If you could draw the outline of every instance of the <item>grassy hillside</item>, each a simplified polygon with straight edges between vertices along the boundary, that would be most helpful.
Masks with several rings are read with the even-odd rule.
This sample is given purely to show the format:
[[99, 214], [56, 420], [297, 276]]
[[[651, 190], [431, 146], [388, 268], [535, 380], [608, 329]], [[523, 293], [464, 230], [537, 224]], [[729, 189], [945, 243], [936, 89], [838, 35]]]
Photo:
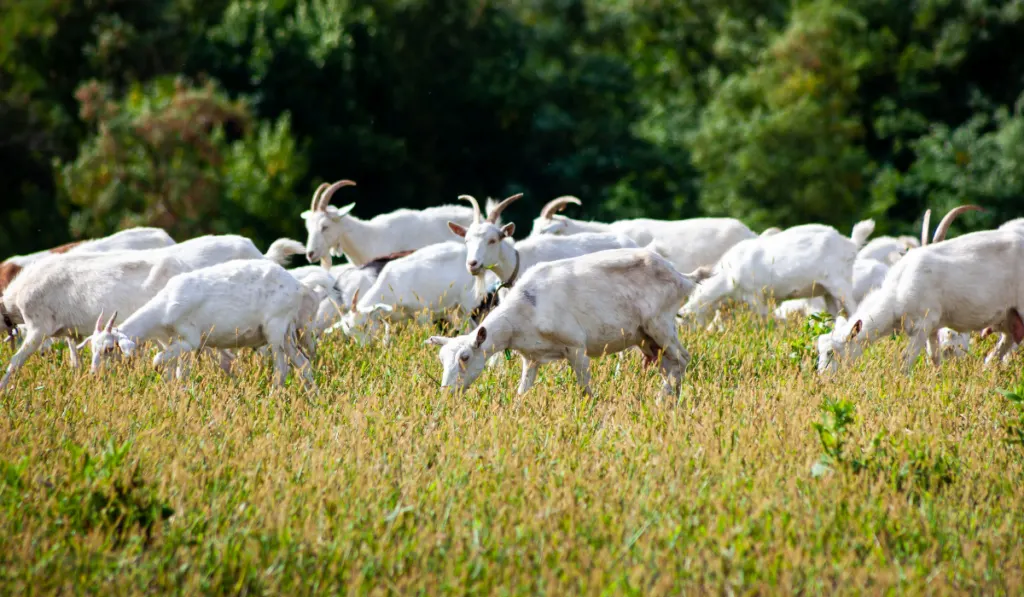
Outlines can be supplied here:
[[595, 402], [582, 397], [564, 363], [546, 367], [531, 394], [517, 400], [518, 358], [487, 371], [465, 397], [439, 393], [440, 365], [425, 328], [394, 329], [390, 346], [362, 349], [333, 340], [322, 346], [317, 372], [320, 394], [307, 399], [296, 386], [271, 395], [268, 369], [246, 356], [238, 380], [227, 380], [212, 363], [197, 364], [188, 390], [162, 384], [144, 359], [99, 379], [69, 370], [62, 354], [32, 359], [3, 403], [0, 421], [0, 581], [5, 593], [79, 588], [108, 594], [171, 590], [241, 594], [367, 593], [618, 594], [833, 592], [1019, 593], [1024, 583], [1024, 491], [1024, 446], [1006, 442], [1024, 426], [1024, 410], [995, 390], [1019, 383], [1019, 361], [998, 371], [981, 369], [981, 351], [936, 371], [922, 360], [909, 379], [896, 366], [903, 339], [882, 341], [851, 369], [829, 380], [811, 371], [812, 330], [799, 323], [764, 328], [739, 315], [722, 335], [682, 332], [693, 358], [682, 400], [674, 407], [653, 404], [662, 381], [633, 354], [594, 360]]

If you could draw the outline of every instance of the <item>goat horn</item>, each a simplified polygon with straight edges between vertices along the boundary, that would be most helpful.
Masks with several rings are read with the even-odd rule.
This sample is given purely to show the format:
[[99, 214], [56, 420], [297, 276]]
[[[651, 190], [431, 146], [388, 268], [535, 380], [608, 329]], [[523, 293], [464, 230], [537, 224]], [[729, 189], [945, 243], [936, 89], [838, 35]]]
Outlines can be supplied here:
[[457, 199], [468, 201], [472, 205], [474, 212], [474, 223], [478, 223], [481, 222], [482, 216], [480, 207], [477, 201], [473, 196], [467, 195], [459, 195]]
[[115, 310], [110, 318], [107, 323], [106, 328], [105, 326], [105, 331], [110, 332], [112, 331], [112, 328], [118, 312]]
[[331, 198], [338, 189], [345, 186], [357, 186], [354, 181], [343, 179], [332, 184], [324, 190], [320, 197], [320, 200], [316, 210], [322, 211], [325, 210], [330, 201]]
[[947, 232], [954, 219], [961, 214], [968, 211], [984, 211], [984, 208], [976, 205], [962, 205], [950, 210], [940, 222], [936, 230], [932, 240], [933, 244], [944, 240]]
[[930, 226], [930, 222], [931, 210], [927, 209], [923, 217], [920, 244], [922, 247], [928, 245], [928, 239]]
[[503, 200], [497, 205], [493, 209], [487, 216], [487, 221], [491, 223], [496, 223], [497, 219], [508, 205], [522, 197], [524, 193], [519, 193], [514, 195], [510, 196]]
[[542, 208], [540, 216], [541, 218], [550, 219], [555, 213], [563, 210], [570, 203], [578, 205], [582, 204], [581, 200], [573, 196], [566, 195], [557, 198], [550, 201]]
[[102, 309], [99, 315], [94, 328], [95, 332], [99, 332], [102, 331], [103, 327], [103, 312]]
[[313, 195], [310, 210], [312, 211], [316, 211], [318, 206], [319, 198], [324, 190], [330, 185], [327, 183], [321, 183], [315, 191]]

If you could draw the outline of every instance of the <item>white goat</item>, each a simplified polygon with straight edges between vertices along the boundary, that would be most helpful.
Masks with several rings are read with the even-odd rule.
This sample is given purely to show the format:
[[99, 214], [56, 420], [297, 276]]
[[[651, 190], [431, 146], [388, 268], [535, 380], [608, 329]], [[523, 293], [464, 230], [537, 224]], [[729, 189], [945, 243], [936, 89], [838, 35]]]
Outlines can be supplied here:
[[[310, 290], [278, 264], [262, 260], [238, 260], [224, 263], [175, 276], [151, 299], [118, 326], [113, 327], [116, 311], [104, 329], [101, 316], [90, 339], [93, 357], [92, 370], [97, 373], [104, 360], [120, 352], [130, 357], [142, 341], [156, 340], [169, 345], [152, 362], [159, 368], [175, 364], [182, 355], [206, 347], [225, 349], [270, 345], [275, 361], [275, 385], [283, 386], [290, 366], [299, 371], [304, 384], [311, 389], [315, 388], [309, 360], [297, 347], [297, 334], [315, 309], [318, 299]], [[179, 379], [187, 375], [187, 368], [178, 367], [177, 374]]]
[[[0, 300], [0, 313], [8, 330], [17, 325], [24, 325], [22, 345], [12, 358], [0, 385], [0, 390], [6, 388], [10, 378], [41, 345], [47, 337], [79, 337], [87, 335], [94, 329], [93, 322], [105, 307], [118, 309], [122, 312], [134, 312], [159, 291], [170, 278], [189, 269], [188, 265], [171, 256], [147, 254], [155, 250], [118, 252], [102, 254], [56, 255], [34, 262], [12, 282]], [[78, 366], [78, 355], [75, 345], [68, 341], [73, 368]]]
[[485, 220], [474, 197], [462, 194], [459, 198], [470, 202], [474, 210], [473, 223], [467, 228], [453, 222], [448, 223], [452, 232], [465, 239], [467, 250], [465, 265], [470, 274], [476, 277], [478, 284], [478, 299], [484, 295], [481, 289], [485, 282], [483, 274], [486, 269], [495, 273], [505, 288], [511, 287], [519, 275], [539, 263], [574, 257], [603, 250], [626, 248], [638, 248], [637, 244], [626, 235], [611, 233], [582, 233], [569, 236], [539, 235], [515, 243], [511, 238], [515, 228], [513, 222], [499, 228], [497, 223], [502, 212], [512, 202], [522, 197], [521, 193], [507, 198], [490, 211]]
[[[873, 259], [858, 257], [854, 265], [854, 295], [858, 305], [870, 293], [881, 287], [890, 268], [889, 264]], [[952, 357], [963, 356], [967, 352], [970, 338], [969, 334], [956, 332], [947, 328], [941, 328], [939, 332], [939, 345], [945, 354]], [[783, 315], [803, 309], [806, 314], [824, 310], [824, 303], [820, 298], [785, 301], [776, 311], [777, 315]], [[980, 210], [979, 206], [959, 206], [948, 212], [936, 229], [932, 243], [940, 242], [944, 240], [949, 228], [956, 217], [967, 211]], [[922, 224], [921, 241], [917, 246], [928, 246], [931, 210], [926, 210]], [[894, 261], [901, 259], [903, 254], [893, 255]]]
[[363, 265], [378, 257], [421, 248], [433, 244], [449, 241], [451, 237], [446, 222], [453, 221], [468, 225], [472, 220], [472, 213], [468, 207], [445, 205], [420, 210], [400, 209], [365, 221], [351, 215], [355, 202], [339, 208], [329, 205], [332, 196], [340, 187], [356, 185], [351, 180], [340, 180], [331, 185], [322, 184], [314, 194], [310, 210], [302, 213], [308, 233], [306, 256], [310, 263], [320, 262], [324, 267], [330, 267], [332, 254], [344, 254], [353, 265]]
[[[960, 332], [980, 331], [990, 327], [1020, 342], [1024, 333], [1019, 313], [1024, 295], [1024, 237], [1008, 229], [972, 233], [911, 251], [891, 268], [882, 287], [869, 295], [849, 319], [838, 319], [833, 332], [818, 337], [819, 371], [835, 370], [840, 359], [854, 360], [862, 353], [866, 345], [903, 327], [911, 338], [903, 361], [908, 373], [925, 345], [935, 366], [941, 364], [942, 350], [937, 350], [939, 329], [944, 326]], [[1008, 338], [987, 356], [985, 364], [1004, 357], [1011, 345]]]
[[674, 314], [695, 286], [694, 278], [679, 273], [663, 257], [645, 249], [616, 249], [538, 264], [527, 271], [499, 305], [471, 333], [452, 338], [433, 336], [426, 342], [439, 346], [443, 372], [442, 386], [466, 389], [476, 380], [491, 355], [511, 348], [521, 355], [523, 369], [518, 394], [526, 393], [534, 383], [540, 364], [566, 358], [584, 391], [589, 395], [589, 358], [619, 352], [635, 346], [641, 350], [647, 363], [658, 361], [666, 393], [678, 395], [690, 356], [679, 341]]
[[350, 309], [341, 319], [340, 326], [345, 334], [360, 343], [367, 343], [381, 325], [383, 316], [389, 315], [393, 322], [416, 317], [417, 321], [424, 323], [432, 321], [438, 316], [454, 309], [463, 314], [469, 314], [476, 308], [481, 300], [476, 291], [474, 278], [466, 269], [466, 246], [461, 242], [449, 241], [424, 247], [407, 256], [397, 259], [386, 264], [373, 284], [362, 297], [354, 296]]
[[762, 316], [768, 316], [766, 299], [769, 294], [779, 300], [824, 296], [829, 313], [837, 314], [843, 306], [851, 313], [856, 305], [851, 280], [857, 251], [874, 229], [874, 221], [866, 220], [855, 224], [851, 238], [844, 237], [832, 227], [818, 224], [795, 226], [773, 235], [745, 240], [732, 247], [713, 268], [680, 312], [680, 316], [703, 326], [709, 316], [721, 303], [730, 298], [744, 301]]
[[639, 246], [648, 248], [665, 257], [678, 271], [687, 272], [716, 263], [732, 246], [745, 239], [758, 238], [756, 234], [740, 221], [732, 218], [699, 218], [671, 221], [651, 219], [638, 219], [620, 220], [612, 223], [588, 222], [567, 218], [556, 213], [569, 204], [582, 204], [578, 197], [564, 196], [553, 200], [544, 206], [539, 217], [534, 221], [531, 236], [544, 234], [559, 235], [571, 235], [586, 232], [617, 233], [627, 235]]

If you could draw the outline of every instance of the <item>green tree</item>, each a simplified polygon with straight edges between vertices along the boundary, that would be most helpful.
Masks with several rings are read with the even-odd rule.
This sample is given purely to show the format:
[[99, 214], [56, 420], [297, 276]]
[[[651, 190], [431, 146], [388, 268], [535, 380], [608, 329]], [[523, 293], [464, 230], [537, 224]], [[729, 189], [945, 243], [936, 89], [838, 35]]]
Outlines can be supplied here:
[[830, 0], [817, 0], [796, 9], [788, 26], [759, 56], [755, 66], [726, 78], [702, 114], [701, 124], [690, 143], [695, 165], [702, 172], [701, 204], [709, 214], [737, 216], [752, 226], [791, 225], [815, 221], [847, 226], [860, 208], [867, 191], [872, 162], [863, 145], [864, 128], [857, 114], [859, 75], [872, 62], [872, 40], [860, 15]]
[[305, 174], [305, 161], [291, 136], [287, 114], [274, 123], [256, 122], [244, 101], [228, 99], [211, 81], [197, 89], [180, 80], [167, 77], [131, 86], [123, 98], [117, 98], [109, 87], [94, 81], [84, 84], [78, 91], [81, 118], [95, 127], [93, 135], [83, 144], [75, 161], [58, 164], [60, 189], [78, 209], [71, 220], [75, 235], [95, 236], [132, 225], [160, 226], [180, 240], [207, 233], [241, 233], [269, 242], [276, 232], [296, 234], [302, 229], [294, 215], [298, 182]]

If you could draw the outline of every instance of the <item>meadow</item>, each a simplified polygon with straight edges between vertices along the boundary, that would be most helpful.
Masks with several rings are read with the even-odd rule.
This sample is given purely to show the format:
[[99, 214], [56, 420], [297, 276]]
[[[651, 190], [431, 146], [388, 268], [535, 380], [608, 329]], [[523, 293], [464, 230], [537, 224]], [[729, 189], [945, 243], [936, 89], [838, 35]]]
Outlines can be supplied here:
[[3, 400], [0, 421], [0, 583], [4, 593], [365, 594], [731, 594], [800, 593], [1019, 594], [1024, 588], [1024, 409], [1018, 356], [1009, 366], [983, 370], [982, 359], [993, 338], [972, 346], [972, 354], [935, 369], [923, 358], [908, 378], [897, 363], [905, 338], [888, 339], [872, 346], [861, 360], [832, 378], [813, 371], [813, 339], [826, 324], [815, 320], [765, 325], [737, 312], [721, 334], [680, 331], [693, 357], [678, 404], [656, 404], [662, 380], [633, 353], [593, 360], [593, 401], [582, 395], [565, 363], [546, 366], [531, 393], [517, 399], [518, 357], [487, 370], [470, 391], [460, 397], [439, 391], [438, 349], [422, 344], [434, 329], [399, 325], [387, 346], [361, 347], [333, 337], [322, 343], [316, 366], [319, 394], [306, 396], [292, 379], [285, 390], [271, 393], [269, 364], [246, 354], [235, 379], [226, 378], [212, 362], [198, 362], [186, 388], [163, 383], [145, 359], [115, 366], [99, 378], [68, 369], [63, 350], [31, 359]]

